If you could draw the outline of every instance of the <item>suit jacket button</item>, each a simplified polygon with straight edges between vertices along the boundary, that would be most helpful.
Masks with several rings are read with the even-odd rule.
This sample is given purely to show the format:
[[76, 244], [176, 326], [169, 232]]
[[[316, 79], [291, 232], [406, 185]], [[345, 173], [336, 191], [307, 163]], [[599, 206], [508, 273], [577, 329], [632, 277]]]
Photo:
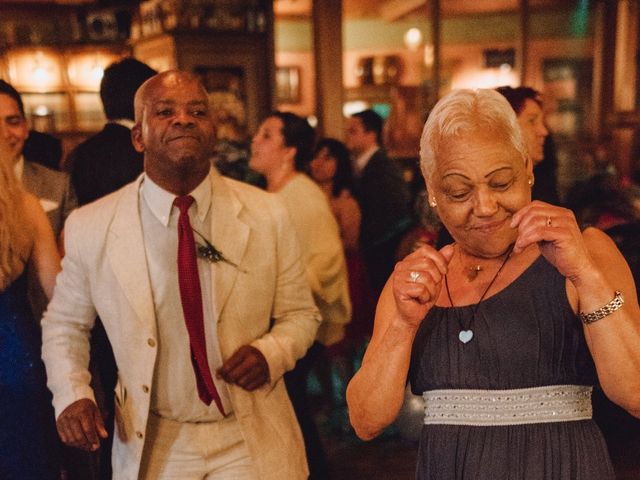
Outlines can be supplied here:
[[155, 347], [156, 343], [154, 339], [153, 338], [149, 338], [147, 341], [147, 342], [150, 347]]
[[149, 391], [149, 387], [147, 385], [143, 385], [142, 388], [142, 389], [144, 393], [148, 393]]

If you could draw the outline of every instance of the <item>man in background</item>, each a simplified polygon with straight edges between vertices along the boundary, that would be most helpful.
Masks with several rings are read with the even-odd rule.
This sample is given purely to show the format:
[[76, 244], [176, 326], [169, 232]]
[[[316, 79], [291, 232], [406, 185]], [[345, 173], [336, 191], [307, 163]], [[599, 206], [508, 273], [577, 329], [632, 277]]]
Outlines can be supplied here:
[[345, 142], [352, 156], [355, 178], [355, 194], [362, 211], [362, 221], [360, 237], [360, 244], [365, 260], [369, 276], [373, 287], [379, 293], [382, 289], [396, 262], [396, 251], [403, 235], [411, 224], [409, 205], [410, 200], [408, 185], [404, 180], [400, 166], [389, 159], [382, 146], [383, 119], [374, 110], [365, 110], [355, 114], [348, 119]]
[[79, 205], [85, 205], [114, 191], [135, 179], [143, 170], [142, 154], [135, 151], [131, 139], [131, 129], [134, 123], [134, 112], [133, 101], [135, 93], [141, 84], [157, 72], [145, 64], [133, 58], [125, 58], [106, 67], [100, 86], [100, 96], [105, 114], [108, 121], [100, 132], [78, 145], [69, 155], [67, 163], [78, 199]]
[[61, 170], [61, 164], [63, 152], [61, 140], [55, 136], [51, 134], [31, 129], [23, 148], [23, 155], [25, 160], [41, 164], [53, 170]]
[[57, 239], [60, 235], [65, 221], [70, 212], [77, 206], [77, 201], [67, 174], [53, 170], [33, 161], [25, 160], [23, 153], [25, 143], [29, 135], [29, 131], [21, 97], [15, 88], [4, 80], [0, 80], [0, 120], [5, 126], [4, 132], [11, 149], [15, 171], [17, 176], [22, 182], [26, 190], [38, 197], [42, 206], [48, 217]]

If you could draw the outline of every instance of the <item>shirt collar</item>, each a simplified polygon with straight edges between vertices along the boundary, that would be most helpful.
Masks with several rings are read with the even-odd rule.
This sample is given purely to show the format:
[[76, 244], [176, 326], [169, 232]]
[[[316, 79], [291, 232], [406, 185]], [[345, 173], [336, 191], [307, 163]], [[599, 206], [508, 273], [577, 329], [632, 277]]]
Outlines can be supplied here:
[[377, 145], [374, 145], [359, 156], [355, 160], [354, 165], [357, 175], [360, 175], [363, 171], [373, 155], [381, 148]]
[[14, 171], [16, 178], [20, 181], [22, 181], [22, 179], [24, 171], [24, 164], [25, 160], [23, 155], [21, 155], [18, 160], [14, 165]]
[[[165, 190], [152, 181], [149, 176], [145, 174], [141, 187], [143, 197], [145, 201], [152, 213], [165, 227], [168, 226], [172, 211], [174, 199], [178, 196]], [[211, 183], [208, 176], [192, 191], [189, 193], [195, 200], [196, 215], [200, 223], [204, 223], [207, 214], [211, 204]]]
[[135, 124], [136, 123], [132, 120], [124, 118], [117, 118], [119, 119], [114, 119], [109, 121], [109, 123], [117, 124], [118, 125], [122, 126], [131, 130]]

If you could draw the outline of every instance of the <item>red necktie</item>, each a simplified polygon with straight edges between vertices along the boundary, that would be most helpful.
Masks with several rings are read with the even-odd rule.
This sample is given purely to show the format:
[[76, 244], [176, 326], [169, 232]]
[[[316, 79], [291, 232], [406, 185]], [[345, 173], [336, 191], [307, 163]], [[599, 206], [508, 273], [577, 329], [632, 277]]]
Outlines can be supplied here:
[[187, 330], [189, 335], [192, 365], [194, 370], [199, 396], [207, 406], [214, 400], [220, 412], [225, 415], [221, 400], [214, 383], [208, 364], [204, 328], [201, 288], [199, 279], [194, 235], [189, 220], [188, 211], [195, 199], [191, 196], [179, 196], [174, 200], [174, 204], [180, 211], [178, 222], [178, 254], [177, 258], [180, 295]]

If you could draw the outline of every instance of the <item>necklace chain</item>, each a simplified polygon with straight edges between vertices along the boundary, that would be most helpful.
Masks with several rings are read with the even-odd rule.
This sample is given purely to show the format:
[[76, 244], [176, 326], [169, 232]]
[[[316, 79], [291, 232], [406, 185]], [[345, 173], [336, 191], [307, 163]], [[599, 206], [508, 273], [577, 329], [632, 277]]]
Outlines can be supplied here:
[[[511, 256], [515, 244], [511, 244], [504, 259], [500, 265], [496, 273], [482, 294], [472, 311], [472, 315], [468, 325], [463, 325], [459, 314], [458, 316], [458, 321], [460, 328], [459, 338], [463, 343], [467, 343], [472, 338], [473, 334], [470, 328], [475, 319], [476, 313], [481, 303], [492, 286], [495, 282], [499, 274]], [[445, 285], [446, 291], [451, 307], [456, 307], [453, 303], [448, 282], [448, 277], [445, 273]], [[462, 339], [467, 336], [467, 341]]]

